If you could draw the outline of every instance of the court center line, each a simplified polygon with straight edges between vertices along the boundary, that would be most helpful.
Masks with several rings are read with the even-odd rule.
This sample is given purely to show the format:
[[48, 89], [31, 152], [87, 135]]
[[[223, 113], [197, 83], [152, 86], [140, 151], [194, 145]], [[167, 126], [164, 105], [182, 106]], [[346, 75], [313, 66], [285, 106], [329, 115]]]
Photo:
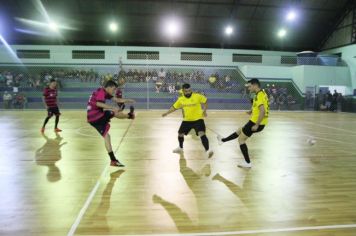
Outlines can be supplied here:
[[[96, 183], [94, 187], [90, 193], [86, 201], [80, 211], [76, 219], [71, 227], [70, 231], [68, 232], [67, 236], [73, 236], [81, 221], [84, 215], [93, 199], [100, 185], [100, 180], [102, 179], [106, 172], [109, 166], [110, 165], [106, 165]], [[115, 151], [115, 153], [116, 153], [126, 135], [134, 120], [131, 120], [131, 121], [124, 134], [121, 139], [119, 144]]]
[[[166, 234], [130, 234], [130, 236], [154, 236], [152, 235], [159, 236], [210, 236], [233, 235], [237, 235], [258, 234], [270, 233], [287, 232], [305, 231], [320, 230], [344, 229], [356, 228], [356, 224], [350, 224], [346, 225], [336, 225], [314, 226], [300, 227], [282, 228], [272, 229], [250, 230], [235, 231], [225, 232], [216, 232], [198, 233]], [[124, 236], [126, 235], [115, 235], [110, 234], [105, 236]], [[89, 236], [103, 236], [105, 235], [86, 235]]]

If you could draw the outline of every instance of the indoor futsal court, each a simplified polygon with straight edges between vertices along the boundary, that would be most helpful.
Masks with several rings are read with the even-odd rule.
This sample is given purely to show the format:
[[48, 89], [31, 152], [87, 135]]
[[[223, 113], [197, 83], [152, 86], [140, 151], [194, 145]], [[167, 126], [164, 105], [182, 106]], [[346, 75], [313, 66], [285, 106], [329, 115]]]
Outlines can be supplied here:
[[356, 0], [48, 0], [0, 0], [0, 236], [301, 236], [356, 236]]
[[[177, 235], [181, 234], [200, 235], [239, 235], [245, 232], [250, 235], [354, 235], [356, 201], [354, 197], [356, 190], [355, 174], [356, 170], [355, 151], [356, 122], [354, 114], [325, 114], [310, 112], [275, 112], [266, 133], [256, 136], [249, 144], [259, 146], [251, 151], [255, 166], [249, 170], [238, 169], [237, 164], [240, 155], [234, 142], [219, 146], [215, 138], [216, 133], [225, 134], [243, 123], [247, 115], [242, 112], [211, 111], [206, 121], [208, 129], [207, 133], [215, 152], [211, 159], [206, 159], [198, 138], [194, 132], [187, 136], [185, 155], [174, 154], [170, 150], [176, 146], [175, 141], [165, 138], [176, 134], [180, 118], [178, 114], [166, 119], [160, 118], [160, 111], [139, 111], [135, 121], [112, 122], [112, 141], [117, 154], [127, 166], [123, 169], [109, 167], [101, 149], [101, 140], [83, 119], [85, 111], [67, 111], [61, 126], [66, 131], [56, 136], [53, 131], [43, 136], [39, 135], [37, 127], [28, 124], [40, 123], [43, 113], [38, 111], [2, 112], [1, 121], [1, 179], [2, 193], [2, 235], [141, 235], [162, 234]], [[306, 139], [312, 135], [318, 142], [315, 146], [306, 145]]]

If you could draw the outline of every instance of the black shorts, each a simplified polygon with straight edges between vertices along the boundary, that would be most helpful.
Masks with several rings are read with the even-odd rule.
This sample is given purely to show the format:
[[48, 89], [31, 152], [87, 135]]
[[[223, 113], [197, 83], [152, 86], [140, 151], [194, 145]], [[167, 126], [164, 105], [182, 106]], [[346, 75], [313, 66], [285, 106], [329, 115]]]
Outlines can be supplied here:
[[198, 132], [204, 132], [206, 131], [206, 127], [203, 119], [200, 119], [196, 121], [184, 121], [182, 122], [180, 127], [178, 133], [181, 134], [187, 135], [190, 131], [193, 128], [198, 136]]
[[52, 117], [53, 115], [58, 116], [62, 114], [60, 112], [58, 106], [55, 107], [53, 107], [47, 108], [48, 117]]
[[256, 131], [252, 131], [252, 127], [256, 124], [255, 123], [249, 120], [247, 124], [245, 124], [245, 125], [242, 129], [242, 131], [246, 136], [251, 137], [253, 133], [261, 132], [264, 129], [265, 125], [259, 125], [258, 129]]
[[104, 138], [108, 132], [110, 128], [110, 124], [109, 123], [112, 117], [114, 117], [114, 112], [112, 111], [105, 111], [104, 114], [104, 116], [98, 120], [94, 122], [90, 122], [91, 126], [92, 125]]

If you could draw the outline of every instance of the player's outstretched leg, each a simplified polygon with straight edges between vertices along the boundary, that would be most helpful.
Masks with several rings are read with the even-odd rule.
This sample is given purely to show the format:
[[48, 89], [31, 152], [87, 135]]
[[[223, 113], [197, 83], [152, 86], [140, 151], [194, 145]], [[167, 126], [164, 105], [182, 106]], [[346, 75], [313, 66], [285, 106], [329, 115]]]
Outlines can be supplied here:
[[116, 112], [115, 112], [114, 116], [119, 119], [135, 119], [134, 107], [132, 106], [130, 106], [130, 112], [126, 114], [125, 115], [122, 111]]
[[217, 136], [217, 138], [219, 145], [221, 145], [225, 142], [233, 140], [237, 138], [238, 138], [241, 133], [241, 129], [240, 127], [237, 131], [228, 136], [229, 137], [224, 138], [220, 135]]

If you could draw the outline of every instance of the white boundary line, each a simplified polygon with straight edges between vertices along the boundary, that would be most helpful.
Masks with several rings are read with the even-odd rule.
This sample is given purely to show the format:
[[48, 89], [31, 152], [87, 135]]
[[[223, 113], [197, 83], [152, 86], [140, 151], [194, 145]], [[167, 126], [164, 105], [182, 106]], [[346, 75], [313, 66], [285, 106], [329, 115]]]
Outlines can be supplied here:
[[97, 191], [100, 185], [100, 181], [102, 177], [103, 177], [109, 166], [110, 165], [107, 165], [102, 172], [94, 187], [90, 193], [87, 199], [79, 213], [76, 219], [71, 227], [70, 231], [68, 232], [67, 236], [73, 236], [83, 217], [89, 206]]
[[[309, 231], [314, 230], [322, 230], [341, 229], [356, 228], [356, 224], [349, 224], [347, 225], [337, 225], [315, 226], [300, 227], [282, 228], [272, 229], [250, 230], [235, 231], [225, 232], [216, 232], [198, 233], [166, 234], [129, 234], [129, 236], [155, 236], [153, 235], [160, 236], [213, 236], [220, 235], [218, 236], [225, 235], [236, 235], [257, 234], [271, 233], [284, 232]], [[123, 235], [115, 235], [109, 234], [111, 235], [106, 235], [106, 236], [125, 236]], [[105, 235], [87, 235], [88, 236], [105, 236]]]
[[[96, 183], [94, 187], [90, 193], [88, 197], [80, 211], [76, 219], [71, 227], [69, 232], [68, 232], [67, 236], [73, 236], [81, 221], [90, 204], [94, 197], [100, 185], [100, 181], [104, 175], [106, 173], [109, 166], [110, 165], [106, 165]], [[116, 153], [132, 124], [134, 120], [131, 120], [131, 121], [124, 134], [122, 137], [120, 142], [114, 153]]]

